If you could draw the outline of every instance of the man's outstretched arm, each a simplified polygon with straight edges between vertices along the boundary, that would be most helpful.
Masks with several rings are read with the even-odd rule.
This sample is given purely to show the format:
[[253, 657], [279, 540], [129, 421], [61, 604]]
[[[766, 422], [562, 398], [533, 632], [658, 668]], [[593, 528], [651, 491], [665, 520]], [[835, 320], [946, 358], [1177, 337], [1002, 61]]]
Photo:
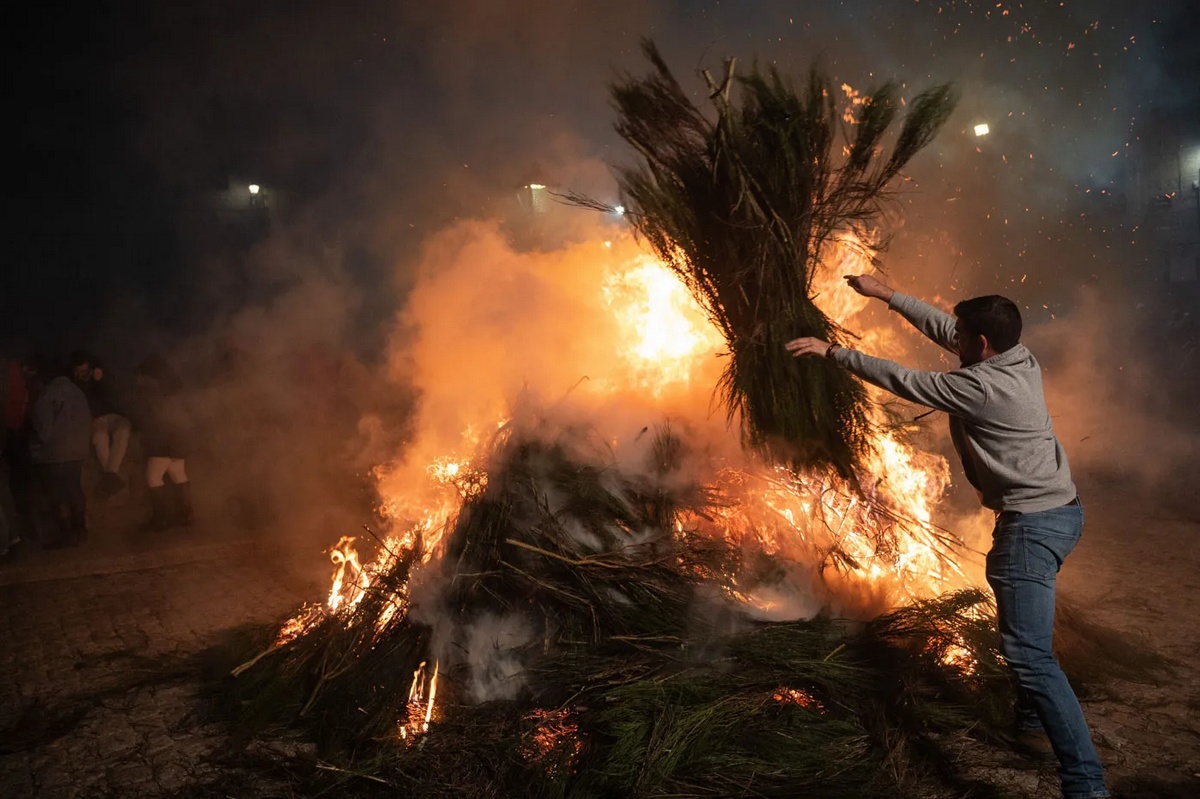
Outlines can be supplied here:
[[896, 291], [886, 284], [871, 275], [848, 275], [844, 277], [850, 286], [861, 295], [882, 300], [888, 304], [889, 309], [897, 312], [924, 335], [940, 346], [952, 352], [956, 352], [957, 335], [955, 318], [915, 298]]
[[858, 377], [903, 399], [942, 411], [968, 417], [978, 414], [987, 402], [986, 390], [981, 380], [968, 370], [956, 370], [948, 373], [912, 370], [890, 361], [869, 356], [857, 351], [828, 343], [817, 338], [800, 338], [787, 343], [786, 348], [797, 357], [806, 355], [827, 356]]

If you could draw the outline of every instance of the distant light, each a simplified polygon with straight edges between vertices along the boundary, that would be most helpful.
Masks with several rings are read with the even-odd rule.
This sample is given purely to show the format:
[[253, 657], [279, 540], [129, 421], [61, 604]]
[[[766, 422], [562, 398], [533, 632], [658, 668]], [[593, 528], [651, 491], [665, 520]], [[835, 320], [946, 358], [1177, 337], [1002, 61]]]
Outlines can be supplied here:
[[606, 248], [610, 248], [611, 250], [612, 245], [612, 241], [610, 240], [606, 240], [603, 246]]
[[532, 190], [539, 190], [547, 188], [544, 184], [537, 183], [528, 184], [528, 188]]
[[981, 137], [989, 134], [990, 130], [989, 126], [985, 123], [981, 123], [974, 126], [974, 132], [977, 137]]
[[248, 187], [249, 193], [252, 195], [259, 195], [261, 188], [258, 184], [250, 184]]
[[623, 216], [626, 212], [626, 208], [622, 205], [618, 205], [613, 208], [614, 213], [618, 216]]

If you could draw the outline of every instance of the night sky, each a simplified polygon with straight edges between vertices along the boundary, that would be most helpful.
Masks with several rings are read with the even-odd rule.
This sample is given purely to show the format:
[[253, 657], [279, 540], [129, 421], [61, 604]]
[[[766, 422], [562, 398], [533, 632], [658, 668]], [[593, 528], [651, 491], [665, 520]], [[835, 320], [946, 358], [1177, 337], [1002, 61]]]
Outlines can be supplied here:
[[[200, 333], [317, 275], [358, 291], [361, 327], [384, 327], [404, 293], [403, 273], [426, 236], [453, 219], [493, 215], [504, 197], [531, 178], [603, 195], [614, 187], [595, 166], [627, 157], [611, 126], [606, 84], [619, 71], [640, 71], [639, 38], [654, 37], [682, 80], [732, 54], [799, 74], [816, 59], [841, 83], [865, 90], [889, 77], [904, 81], [906, 93], [952, 79], [962, 94], [960, 107], [937, 142], [913, 162], [901, 246], [916, 286], [945, 296], [1020, 285], [1033, 309], [1065, 311], [1067, 287], [1090, 279], [1118, 291], [1132, 271], [1155, 269], [1123, 204], [1132, 153], [1160, 114], [1176, 120], [1200, 142], [1197, 108], [1200, 28], [1188, 2], [972, 2], [949, 0], [870, 2], [486, 2], [217, 2], [191, 4], [130, 2], [72, 12], [28, 7], [6, 27], [6, 65], [17, 145], [8, 159], [3, 270], [0, 280], [0, 347], [12, 355], [35, 349], [62, 354], [80, 344], [129, 350]], [[254, 181], [287, 198], [287, 213], [253, 235], [231, 238], [204, 222], [204, 200], [232, 181]], [[992, 125], [991, 136], [977, 141], [969, 129], [979, 120]], [[939, 261], [922, 279], [921, 259]]]

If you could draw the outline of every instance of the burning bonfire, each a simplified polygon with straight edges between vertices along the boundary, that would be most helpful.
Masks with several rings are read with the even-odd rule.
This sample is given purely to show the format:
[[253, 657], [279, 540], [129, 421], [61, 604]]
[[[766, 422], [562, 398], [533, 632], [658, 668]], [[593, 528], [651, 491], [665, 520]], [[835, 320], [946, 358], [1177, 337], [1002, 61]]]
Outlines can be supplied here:
[[[327, 758], [372, 766], [364, 791], [381, 784], [423, 796], [894, 795], [922, 781], [939, 736], [1002, 718], [1009, 683], [996, 652], [985, 598], [963, 569], [965, 546], [934, 519], [950, 475], [944, 459], [916, 450], [878, 404], [820, 364], [796, 367], [781, 345], [800, 328], [835, 332], [857, 328], [863, 301], [841, 282], [842, 273], [868, 271], [876, 242], [867, 237], [868, 205], [856, 192], [881, 190], [945, 118], [946, 106], [926, 107], [917, 132], [907, 124], [897, 139], [908, 155], [872, 168], [894, 101], [888, 90], [868, 97], [841, 172], [826, 163], [807, 206], [811, 228], [801, 240], [796, 205], [786, 207], [790, 228], [720, 239], [716, 231], [685, 242], [679, 216], [669, 226], [654, 191], [670, 183], [666, 156], [624, 176], [633, 224], [659, 253], [648, 256], [630, 234], [609, 232], [554, 253], [514, 253], [493, 225], [463, 224], [433, 241], [407, 313], [407, 366], [423, 393], [416, 437], [402, 458], [376, 470], [389, 533], [342, 538], [330, 552], [335, 569], [329, 597], [284, 623], [270, 647], [235, 671], [249, 714], [298, 715], [316, 732]], [[779, 262], [803, 265], [803, 278], [779, 304], [738, 305], [737, 285], [768, 293]], [[637, 88], [674, 93], [669, 74], [650, 49], [659, 73], [646, 83], [617, 87], [627, 138], [639, 137]], [[802, 104], [831, 132], [839, 117], [816, 76]], [[791, 96], [784, 82], [755, 77], [747, 86], [759, 111]], [[707, 257], [754, 258], [758, 275], [722, 282]], [[733, 154], [728, 82], [713, 91], [721, 108], [710, 132]], [[779, 209], [760, 185], [743, 202], [768, 216]], [[736, 429], [712, 412], [712, 389], [720, 383]], [[755, 325], [755, 312], [783, 320], [764, 335]], [[702, 141], [704, 118], [684, 115]], [[900, 343], [872, 341], [884, 353]]]

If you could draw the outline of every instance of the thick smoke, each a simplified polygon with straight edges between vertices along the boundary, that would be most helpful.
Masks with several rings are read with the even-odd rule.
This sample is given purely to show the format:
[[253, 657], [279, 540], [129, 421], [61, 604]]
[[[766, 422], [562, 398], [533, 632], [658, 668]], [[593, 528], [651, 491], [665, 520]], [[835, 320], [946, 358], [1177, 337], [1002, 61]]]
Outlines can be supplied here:
[[[224, 3], [189, 11], [157, 3], [143, 21], [146, 44], [133, 50], [114, 78], [143, 118], [141, 150], [178, 197], [201, 198], [233, 176], [276, 189], [281, 211], [251, 247], [226, 241], [196, 199], [178, 202], [183, 268], [172, 271], [171, 316], [128, 291], [115, 293], [101, 343], [132, 362], [149, 350], [167, 350], [190, 379], [198, 434], [197, 481], [212, 514], [306, 530], [303, 546], [332, 541], [364, 517], [376, 464], [414, 462], [460, 431], [450, 413], [464, 398], [502, 413], [525, 390], [553, 403], [596, 376], [579, 367], [605, 343], [606, 330], [574, 324], [569, 313], [545, 319], [537, 309], [593, 301], [529, 282], [529, 268], [560, 268], [563, 287], [579, 279], [570, 249], [625, 237], [580, 213], [531, 214], [522, 187], [534, 182], [610, 197], [614, 187], [602, 164], [629, 158], [611, 129], [604, 85], [617, 70], [641, 71], [637, 38], [654, 36], [683, 81], [700, 90], [691, 70], [732, 54], [799, 75], [816, 59], [836, 78], [862, 90], [894, 75], [910, 97], [926, 85], [954, 79], [964, 100], [940, 139], [914, 162], [911, 180], [899, 187], [896, 235], [883, 265], [897, 288], [946, 304], [981, 293], [1008, 293], [1026, 311], [1027, 339], [1042, 359], [1055, 422], [1081, 476], [1117, 473], [1155, 481], [1179, 461], [1137, 448], [1147, 434], [1171, 440], [1181, 379], [1168, 357], [1144, 357], [1171, 315], [1160, 303], [1134, 198], [1112, 199], [1128, 182], [1148, 96], [1174, 108], [1187, 100], [1162, 47], [1172, 24], [1130, 2], [1093, 13], [1075, 5], [1033, 9], [970, 3], [760, 5], [620, 2], [494, 4], [481, 1], [429, 5], [367, 2], [348, 7], [298, 5], [286, 11]], [[916, 341], [896, 356], [928, 369], [953, 365]], [[416, 317], [456, 344], [432, 354], [412, 332]], [[956, 484], [950, 506], [970, 509], [971, 492]], [[500, 365], [510, 367], [508, 383], [477, 379]], [[899, 325], [876, 308], [861, 324]], [[651, 423], [648, 411], [629, 414], [629, 430]], [[977, 139], [971, 128], [983, 120], [993, 132]]]

